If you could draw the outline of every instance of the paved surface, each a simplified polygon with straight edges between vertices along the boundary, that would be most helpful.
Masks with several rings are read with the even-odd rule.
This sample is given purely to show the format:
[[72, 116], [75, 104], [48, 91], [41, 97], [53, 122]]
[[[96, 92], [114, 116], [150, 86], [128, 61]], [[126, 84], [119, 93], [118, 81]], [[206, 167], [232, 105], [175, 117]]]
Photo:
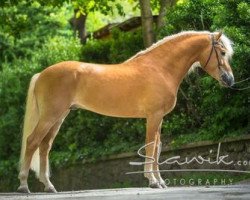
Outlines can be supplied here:
[[250, 185], [235, 185], [233, 186], [213, 186], [208, 188], [204, 187], [175, 187], [164, 189], [137, 188], [114, 189], [92, 190], [77, 191], [67, 192], [60, 192], [56, 194], [35, 193], [27, 195], [23, 194], [13, 193], [0, 193], [0, 200], [27, 200], [25, 199], [34, 200], [32, 199], [41, 200], [81, 200], [79, 199], [86, 200], [131, 200], [135, 199], [136, 200], [172, 200], [182, 199], [187, 200], [230, 200], [250, 200]]

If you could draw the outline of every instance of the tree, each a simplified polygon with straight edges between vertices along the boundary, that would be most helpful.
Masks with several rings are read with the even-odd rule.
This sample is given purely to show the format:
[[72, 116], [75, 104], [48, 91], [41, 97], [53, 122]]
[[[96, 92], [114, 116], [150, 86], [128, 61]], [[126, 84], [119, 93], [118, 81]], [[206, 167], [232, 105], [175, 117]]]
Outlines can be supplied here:
[[150, 0], [139, 0], [140, 4], [141, 14], [142, 30], [143, 34], [144, 46], [147, 47], [151, 46], [151, 43], [152, 45], [154, 41], [153, 26], [153, 17], [150, 4]]
[[[112, 0], [72, 0], [72, 4], [74, 8], [74, 16], [70, 21], [71, 24], [75, 32], [80, 39], [82, 44], [86, 42], [86, 23], [87, 17], [89, 12], [99, 11], [104, 14], [112, 13], [114, 8], [114, 4]], [[123, 14], [122, 6], [119, 3], [115, 3], [115, 8], [118, 9], [119, 13]]]
[[[100, 11], [102, 13], [106, 15], [113, 12], [115, 8], [116, 10], [117, 8], [119, 15], [124, 15], [123, 9], [121, 3], [120, 5], [120, 1], [104, 0], [72, 0], [70, 1], [74, 9], [74, 13], [72, 19], [71, 17], [70, 23], [72, 26], [76, 35], [80, 38], [81, 42], [81, 43], [85, 43], [86, 37], [86, 22], [88, 14], [88, 13], [96, 11]], [[68, 2], [68, 0], [52, 0], [54, 1], [46, 0], [36, 0], [42, 5], [63, 6], [64, 4]]]
[[166, 15], [167, 9], [174, 5], [175, 5], [175, 4], [177, 0], [160, 0], [160, 4], [159, 13], [157, 20], [157, 25], [156, 23], [157, 29], [158, 29], [162, 28], [165, 24], [165, 20], [164, 20]]
[[147, 47], [151, 46], [154, 42], [155, 40], [155, 36], [153, 22], [152, 8], [154, 7], [158, 7], [159, 13], [157, 19], [156, 26], [156, 30], [158, 30], [165, 25], [164, 17], [165, 17], [167, 9], [171, 6], [173, 6], [176, 2], [176, 0], [156, 0], [152, 1], [152, 6], [150, 0], [139, 0], [140, 7], [141, 13], [142, 28], [143, 34], [144, 46]]
[[86, 26], [87, 12], [86, 14], [81, 12], [79, 9], [74, 9], [74, 16], [70, 19], [70, 23], [73, 28], [75, 35], [77, 35], [79, 38], [81, 42], [81, 43], [85, 43], [86, 41]]
[[[124, 13], [122, 5], [122, 1], [104, 0], [70, 0], [74, 8], [74, 15], [70, 22], [75, 32], [80, 39], [82, 43], [85, 43], [86, 37], [86, 23], [87, 17], [89, 12], [99, 11], [104, 14], [112, 13], [114, 9], [118, 10], [119, 14], [124, 15]], [[158, 30], [166, 24], [164, 18], [166, 14], [167, 9], [175, 4], [177, 0], [139, 0], [139, 5], [141, 12], [142, 27], [143, 33], [144, 46], [147, 47], [154, 43], [155, 39], [155, 33], [153, 23], [153, 19], [152, 10], [157, 9], [159, 14], [158, 14], [156, 26], [156, 30]], [[47, 4], [55, 6], [61, 6], [68, 1], [56, 0], [52, 1], [46, 0], [37, 0], [42, 4]], [[138, 0], [131, 0], [128, 2], [138, 2]]]

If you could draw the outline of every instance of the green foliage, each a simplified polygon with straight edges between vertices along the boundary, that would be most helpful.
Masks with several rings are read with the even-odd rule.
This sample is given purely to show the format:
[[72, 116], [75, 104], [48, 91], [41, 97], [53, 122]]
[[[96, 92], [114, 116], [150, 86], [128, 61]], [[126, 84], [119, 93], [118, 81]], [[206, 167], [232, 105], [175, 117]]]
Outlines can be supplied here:
[[62, 18], [63, 14], [67, 13], [65, 9], [54, 8], [47, 6], [42, 6], [37, 2], [30, 3], [25, 1], [20, 1], [20, 3], [14, 5], [9, 7], [0, 7], [0, 60], [10, 62], [15, 59], [30, 58], [33, 54], [33, 50], [40, 48], [47, 39], [57, 34], [57, 36], [66, 36], [71, 34], [65, 27], [68, 22], [65, 18]]
[[114, 30], [112, 34], [113, 36], [113, 38], [111, 42], [112, 43], [110, 55], [109, 59], [110, 59], [112, 63], [117, 63], [122, 62], [129, 58], [144, 48], [143, 46], [142, 39], [141, 30], [139, 30], [135, 32], [121, 33], [120, 31], [116, 30]]
[[[71, 39], [67, 39], [59, 37], [55, 37], [50, 39], [39, 51], [34, 52], [31, 59], [16, 60], [11, 63], [6, 62], [2, 64], [2, 70], [0, 74], [0, 87], [1, 85], [0, 96], [1, 105], [0, 114], [0, 128], [1, 132], [0, 136], [1, 138], [0, 140], [5, 142], [0, 143], [0, 149], [6, 149], [0, 152], [0, 158], [8, 158], [11, 152], [19, 152], [19, 142], [21, 138], [22, 120], [23, 122], [24, 108], [25, 100], [30, 79], [35, 73], [39, 72], [46, 67], [55, 63], [65, 60], [75, 60], [79, 59], [79, 55], [81, 48], [78, 41]], [[57, 45], [53, 45], [53, 42], [57, 40], [61, 42]], [[6, 147], [6, 143], [9, 144]]]
[[89, 41], [85, 46], [83, 49], [82, 54], [82, 60], [83, 60], [87, 62], [104, 63], [108, 63], [110, 62], [109, 57], [110, 52], [111, 44], [109, 41], [105, 41], [106, 40], [102, 41]]
[[[59, 159], [63, 162], [59, 164], [68, 164], [87, 159], [95, 159], [116, 153], [124, 152], [129, 149], [134, 150], [144, 141], [144, 135], [145, 129], [144, 125], [145, 121], [138, 119], [122, 119], [107, 117], [95, 114], [87, 111], [78, 110], [76, 111], [72, 111], [63, 125], [60, 131], [60, 135], [57, 139], [54, 144], [54, 149], [61, 152], [66, 151], [67, 153], [60, 154], [56, 153], [52, 153], [52, 160], [56, 161], [55, 166], [58, 162]], [[62, 157], [59, 155], [63, 155]]]
[[141, 39], [141, 31], [123, 33], [118, 30], [114, 30], [112, 33], [112, 37], [109, 39], [101, 41], [95, 40], [90, 41], [84, 46], [82, 54], [82, 60], [89, 62], [106, 63], [119, 63], [124, 61], [130, 57], [132, 56], [143, 48], [143, 45]]
[[114, 0], [116, 1], [109, 2], [112, 7], [110, 10], [109, 15], [105, 15], [101, 10], [97, 10], [94, 12], [89, 12], [87, 17], [86, 24], [86, 28], [88, 32], [92, 33], [97, 30], [108, 24], [113, 23], [118, 23], [123, 21], [132, 16], [136, 16], [140, 15], [140, 11], [139, 8], [135, 8], [136, 3], [139, 3], [132, 0], [128, 1], [120, 0]]
[[[81, 50], [81, 46], [79, 41], [71, 36], [74, 36], [68, 28], [68, 22], [64, 15], [67, 13], [65, 8], [60, 9], [47, 6], [42, 6], [37, 2], [20, 1], [18, 4], [10, 5], [0, 8], [0, 61], [0, 116], [0, 180], [4, 181], [5, 185], [12, 184], [17, 176], [17, 171], [18, 159], [20, 152], [20, 147], [22, 127], [24, 114], [25, 102], [29, 82], [32, 76], [46, 67], [55, 63], [65, 60], [79, 60]], [[9, 177], [7, 181], [5, 177]]]

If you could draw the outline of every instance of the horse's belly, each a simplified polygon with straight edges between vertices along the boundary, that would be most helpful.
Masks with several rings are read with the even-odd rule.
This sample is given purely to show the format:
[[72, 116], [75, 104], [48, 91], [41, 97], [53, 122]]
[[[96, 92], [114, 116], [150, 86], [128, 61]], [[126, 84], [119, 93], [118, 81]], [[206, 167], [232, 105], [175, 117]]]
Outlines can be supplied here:
[[115, 84], [115, 86], [110, 85], [105, 87], [95, 86], [88, 87], [82, 88], [77, 97], [75, 103], [78, 107], [98, 113], [105, 115], [119, 117], [145, 117], [145, 106], [142, 100], [143, 99], [141, 93], [134, 88], [134, 90], [130, 90], [126, 88], [121, 85]]
[[141, 107], [137, 105], [132, 103], [130, 105], [128, 102], [118, 101], [108, 101], [107, 99], [98, 101], [89, 99], [86, 99], [80, 102], [76, 102], [75, 105], [80, 108], [84, 109], [97, 113], [104, 115], [116, 117], [120, 117], [137, 118], [144, 118], [145, 116], [145, 112], [142, 106]]

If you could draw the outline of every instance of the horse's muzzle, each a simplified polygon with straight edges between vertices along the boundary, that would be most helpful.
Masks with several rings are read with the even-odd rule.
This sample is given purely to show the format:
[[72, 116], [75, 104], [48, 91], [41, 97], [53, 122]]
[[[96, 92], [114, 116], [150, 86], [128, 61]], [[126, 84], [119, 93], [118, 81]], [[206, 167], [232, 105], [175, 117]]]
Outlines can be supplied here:
[[221, 80], [224, 85], [230, 87], [233, 85], [234, 85], [234, 77], [231, 73], [223, 72], [221, 75]]

